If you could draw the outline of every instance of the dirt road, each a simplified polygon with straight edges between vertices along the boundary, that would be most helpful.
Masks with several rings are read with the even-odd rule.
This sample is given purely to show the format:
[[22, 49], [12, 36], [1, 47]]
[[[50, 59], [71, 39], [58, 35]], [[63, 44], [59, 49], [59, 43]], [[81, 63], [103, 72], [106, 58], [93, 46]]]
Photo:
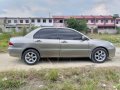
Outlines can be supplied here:
[[36, 69], [51, 68], [62, 68], [77, 67], [82, 67], [89, 66], [102, 67], [106, 67], [110, 66], [108, 67], [113, 66], [120, 67], [120, 48], [117, 48], [116, 55], [116, 57], [112, 58], [114, 59], [109, 60], [104, 63], [100, 64], [95, 64], [93, 63], [88, 59], [81, 58], [77, 59], [71, 59], [73, 60], [67, 59], [62, 60], [64, 59], [62, 59], [58, 61], [58, 59], [52, 60], [52, 61], [49, 59], [45, 60], [47, 59], [43, 60], [36, 65], [32, 66], [27, 65], [22, 61], [17, 58], [11, 57], [7, 54], [9, 53], [6, 53], [0, 54], [0, 71], [13, 70], [23, 70]]

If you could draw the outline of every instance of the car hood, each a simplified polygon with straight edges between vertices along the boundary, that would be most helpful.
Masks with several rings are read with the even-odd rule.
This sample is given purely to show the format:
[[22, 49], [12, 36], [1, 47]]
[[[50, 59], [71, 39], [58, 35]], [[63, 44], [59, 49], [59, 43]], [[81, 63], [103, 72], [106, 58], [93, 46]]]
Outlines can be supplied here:
[[111, 43], [108, 41], [96, 39], [92, 39], [89, 41], [94, 42], [105, 43]]
[[91, 39], [90, 38], [89, 43], [92, 45], [105, 46], [111, 45], [111, 42], [103, 40], [95, 39]]

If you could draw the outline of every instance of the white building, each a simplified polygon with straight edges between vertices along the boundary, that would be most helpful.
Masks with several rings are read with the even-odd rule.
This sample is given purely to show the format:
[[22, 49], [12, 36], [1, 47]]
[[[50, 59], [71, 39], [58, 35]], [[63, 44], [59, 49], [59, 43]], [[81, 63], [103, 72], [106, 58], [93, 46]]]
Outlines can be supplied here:
[[9, 31], [11, 31], [14, 27], [14, 29], [19, 30], [19, 29], [24, 27], [29, 28], [32, 26], [45, 27], [53, 27], [53, 18], [46, 18], [32, 17], [34, 18], [30, 17], [26, 18], [18, 17], [3, 17], [5, 18], [1, 18], [0, 21], [4, 19], [4, 26], [6, 29], [4, 30]]

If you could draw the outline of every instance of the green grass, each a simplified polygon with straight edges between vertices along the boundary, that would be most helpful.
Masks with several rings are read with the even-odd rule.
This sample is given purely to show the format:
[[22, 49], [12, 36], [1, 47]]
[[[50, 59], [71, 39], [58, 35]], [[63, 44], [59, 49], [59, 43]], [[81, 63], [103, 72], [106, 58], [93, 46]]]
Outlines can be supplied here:
[[120, 90], [120, 68], [114, 67], [113, 69], [112, 67], [106, 68], [101, 68], [88, 67], [84, 68], [78, 68], [60, 69], [47, 69], [39, 70], [21, 71], [11, 71], [1, 72], [0, 75], [0, 90], [28, 90], [26, 89], [33, 90]]
[[100, 39], [109, 41], [113, 43], [120, 43], [120, 35], [118, 34], [114, 35], [106, 34], [90, 34], [87, 36], [90, 36], [92, 38]]
[[7, 50], [9, 38], [11, 37], [10, 34], [4, 33], [5, 34], [0, 34], [0, 52], [6, 52]]
[[9, 41], [11, 37], [14, 37], [22, 35], [21, 33], [2, 33], [4, 34], [0, 34], [0, 52], [7, 52], [8, 44]]

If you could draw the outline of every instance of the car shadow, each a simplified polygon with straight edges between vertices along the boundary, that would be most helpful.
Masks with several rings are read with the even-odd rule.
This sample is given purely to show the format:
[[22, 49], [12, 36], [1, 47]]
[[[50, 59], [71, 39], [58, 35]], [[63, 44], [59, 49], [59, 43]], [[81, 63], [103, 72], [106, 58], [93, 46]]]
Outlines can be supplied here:
[[73, 62], [93, 62], [88, 58], [42, 58], [40, 62], [46, 63], [48, 62], [55, 63], [59, 63], [57, 62], [61, 63], [68, 62], [66, 63]]
[[[87, 58], [41, 58], [41, 60], [39, 61], [37, 65], [48, 64], [59, 64], [57, 63], [62, 64], [68, 63], [67, 64], [73, 63], [76, 64], [78, 63], [85, 64], [96, 64], [94, 63], [93, 63], [91, 59]], [[16, 64], [19, 63], [21, 65], [25, 64], [23, 60], [15, 60], [14, 64], [15, 62]], [[104, 63], [107, 63], [111, 62], [111, 59], [109, 59]], [[95, 63], [98, 64], [103, 64], [101, 63]]]

